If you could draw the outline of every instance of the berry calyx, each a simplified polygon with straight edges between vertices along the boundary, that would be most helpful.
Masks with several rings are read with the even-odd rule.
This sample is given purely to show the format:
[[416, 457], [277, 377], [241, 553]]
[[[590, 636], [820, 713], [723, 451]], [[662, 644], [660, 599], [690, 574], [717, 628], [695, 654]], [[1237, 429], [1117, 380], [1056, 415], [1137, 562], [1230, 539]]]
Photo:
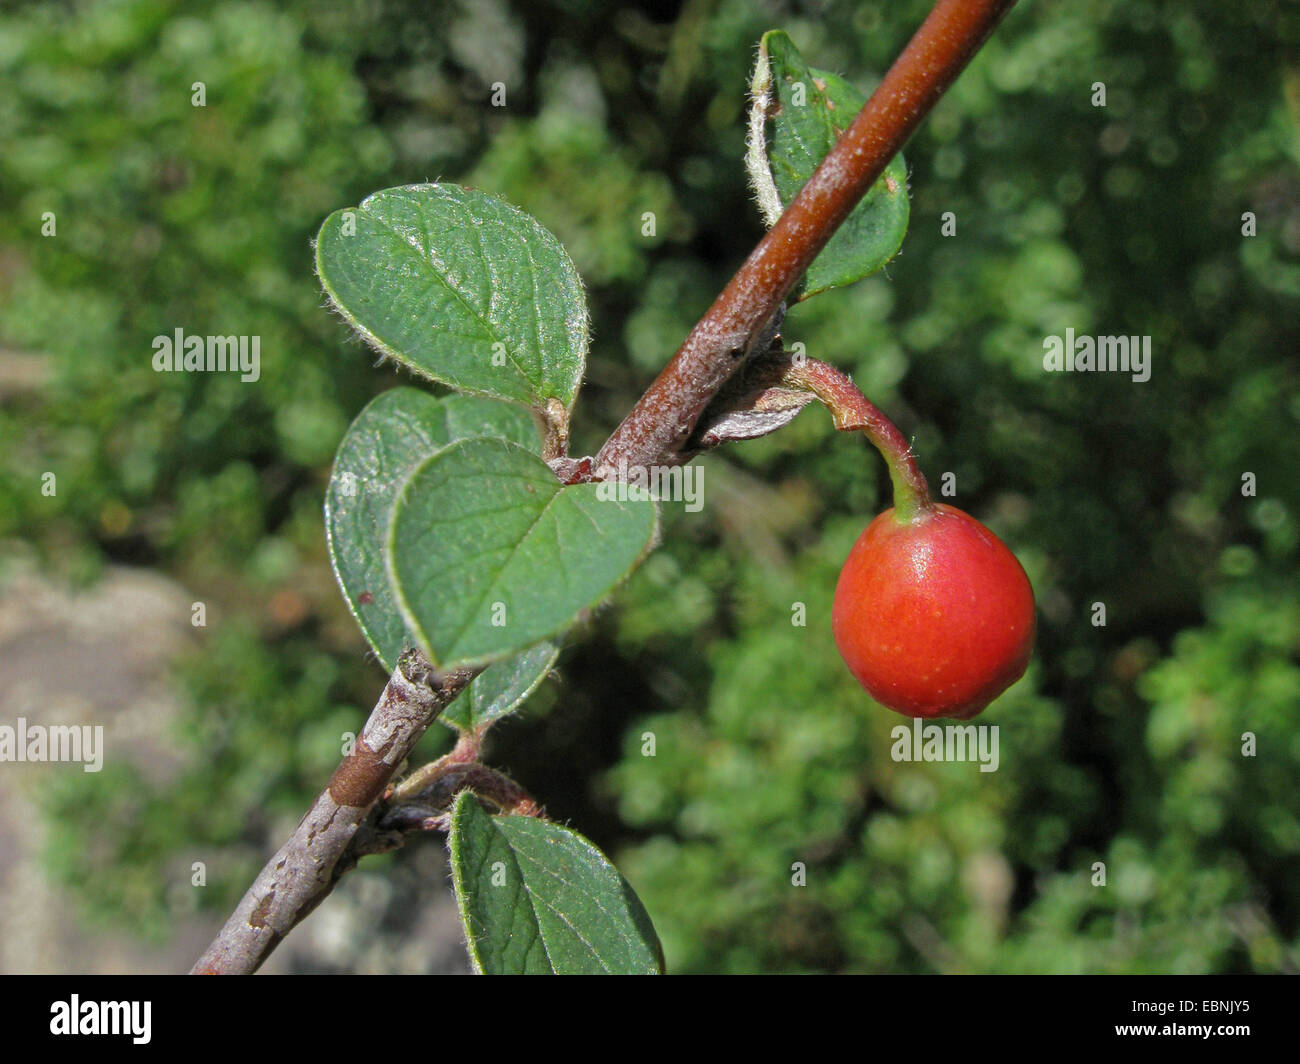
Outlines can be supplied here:
[[1032, 652], [1035, 630], [1034, 598], [1028, 578], [1015, 556], [990, 530], [966, 513], [949, 505], [933, 505], [910, 521], [899, 521], [894, 508], [877, 516], [858, 539], [842, 569], [833, 600], [832, 627], [838, 650], [856, 679], [879, 703], [910, 717], [971, 719], [1024, 674]]

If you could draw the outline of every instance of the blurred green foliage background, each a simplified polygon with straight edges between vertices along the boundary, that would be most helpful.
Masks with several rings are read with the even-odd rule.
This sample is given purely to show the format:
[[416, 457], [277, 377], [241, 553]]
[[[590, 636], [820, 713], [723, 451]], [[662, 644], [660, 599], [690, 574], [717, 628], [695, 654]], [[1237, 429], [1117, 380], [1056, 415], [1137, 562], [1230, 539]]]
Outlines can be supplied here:
[[[608, 849], [646, 902], [674, 971], [1294, 972], [1300, 964], [1300, 487], [1300, 9], [1276, 0], [1040, 0], [1017, 8], [909, 146], [912, 231], [886, 275], [794, 308], [785, 337], [847, 370], [911, 437], [932, 484], [955, 472], [958, 504], [990, 524], [1026, 563], [1040, 602], [1039, 649], [1028, 676], [981, 718], [1002, 728], [1000, 769], [892, 762], [889, 730], [902, 719], [869, 702], [834, 653], [828, 614], [838, 568], [861, 527], [886, 504], [882, 463], [812, 409], [782, 433], [704, 458], [705, 513], [666, 506], [666, 544], [573, 643], [528, 711], [495, 731], [489, 752], [564, 820]], [[45, 798], [57, 840], [49, 859], [92, 916], [158, 935], [196, 852], [209, 860], [208, 907], [229, 907], [273, 848], [270, 820], [303, 810], [383, 686], [327, 570], [320, 506], [334, 447], [367, 398], [398, 381], [324, 309], [309, 244], [324, 215], [384, 186], [439, 179], [475, 184], [521, 205], [562, 239], [586, 280], [595, 322], [591, 364], [577, 412], [575, 454], [596, 448], [762, 233], [742, 175], [745, 89], [759, 35], [786, 28], [809, 61], [870, 89], [929, 9], [926, 2], [686, 0], [672, 17], [629, 0], [191, 2], [99, 0], [9, 7], [0, 16], [0, 350], [31, 373], [0, 391], [0, 539], [6, 559], [33, 554], [61, 582], [90, 583], [107, 563], [159, 568], [210, 605], [209, 625], [176, 670], [188, 707], [175, 741], [190, 767], [164, 784], [112, 763], [100, 774], [62, 773]], [[175, 330], [261, 336], [261, 381], [152, 372], [152, 337]], [[1152, 379], [1042, 372], [1042, 340], [1064, 332], [1152, 336]], [[58, 496], [40, 494], [44, 470], [58, 471]], [[507, 107], [489, 107], [492, 82], [507, 86]], [[44, 211], [56, 212], [57, 238], [40, 235]], [[790, 885], [795, 861], [807, 865], [807, 887]]]

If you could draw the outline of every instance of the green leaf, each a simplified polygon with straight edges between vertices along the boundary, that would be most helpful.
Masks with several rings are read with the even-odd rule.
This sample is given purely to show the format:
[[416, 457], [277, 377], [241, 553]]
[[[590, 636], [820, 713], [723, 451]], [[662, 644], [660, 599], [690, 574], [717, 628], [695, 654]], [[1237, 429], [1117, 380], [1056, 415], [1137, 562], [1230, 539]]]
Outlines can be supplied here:
[[517, 652], [563, 631], [586, 609], [600, 602], [638, 563], [650, 547], [658, 519], [654, 503], [647, 499], [618, 500], [607, 496], [610, 484], [561, 485], [545, 462], [527, 450], [502, 440], [482, 438], [457, 442], [425, 460], [407, 480], [397, 500], [389, 534], [388, 562], [392, 586], [408, 628], [437, 667], [482, 663]]
[[400, 386], [376, 397], [356, 417], [339, 446], [326, 496], [325, 519], [328, 545], [334, 572], [351, 610], [383, 667], [391, 673], [402, 650], [412, 644], [391, 589], [385, 557], [391, 511], [401, 483], [422, 460], [454, 441], [471, 436], [497, 436], [536, 450], [539, 446], [538, 433], [528, 412], [510, 404], [469, 396], [451, 396], [440, 399], [418, 389]]
[[449, 842], [455, 890], [472, 962], [482, 974], [659, 974], [663, 971], [662, 951], [650, 918], [628, 883], [596, 847], [571, 829], [532, 817], [488, 815], [470, 792], [461, 792], [454, 805]]
[[554, 399], [567, 411], [574, 401], [584, 370], [588, 332], [586, 304], [577, 270], [557, 239], [529, 215], [484, 192], [448, 183], [396, 187], [369, 195], [358, 207], [333, 213], [323, 223], [316, 245], [317, 270], [326, 292], [345, 318], [384, 354], [420, 374], [468, 392], [514, 401], [542, 411]]
[[[842, 133], [853, 121], [866, 99], [859, 91], [838, 75], [808, 67], [786, 32], [771, 30], [762, 38], [755, 87], [762, 80], [766, 60], [771, 93], [775, 94], [775, 104], [768, 103], [767, 114], [772, 124], [772, 137], [765, 154], [782, 207], [792, 201]], [[887, 263], [896, 254], [905, 235], [909, 217], [906, 165], [900, 152], [889, 165], [811, 265], [805, 277], [800, 299], [861, 280]], [[763, 179], [754, 173], [756, 162], [752, 157], [748, 162], [756, 185]]]
[[559, 647], [555, 642], [545, 641], [519, 655], [496, 662], [474, 679], [471, 683], [438, 717], [444, 724], [462, 731], [480, 731], [499, 719], [514, 712], [546, 677], [558, 657]]

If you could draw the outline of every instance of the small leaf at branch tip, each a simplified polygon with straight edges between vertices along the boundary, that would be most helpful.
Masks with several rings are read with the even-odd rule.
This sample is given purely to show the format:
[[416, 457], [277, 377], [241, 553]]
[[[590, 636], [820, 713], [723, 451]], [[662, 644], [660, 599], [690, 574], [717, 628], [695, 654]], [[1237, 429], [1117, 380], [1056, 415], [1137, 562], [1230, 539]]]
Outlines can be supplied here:
[[[829, 71], [814, 70], [806, 64], [786, 32], [775, 29], [762, 36], [762, 53], [769, 60], [780, 110], [768, 109], [773, 128], [771, 140], [766, 144], [767, 170], [772, 176], [782, 205], [791, 202], [859, 112], [866, 98], [845, 79]], [[909, 209], [906, 191], [906, 167], [901, 154], [896, 156], [814, 261], [794, 302], [859, 280], [882, 268], [898, 251], [907, 228]], [[802, 86], [805, 97], [801, 108], [794, 99], [795, 86]], [[827, 171], [824, 176], [836, 181], [843, 180], [843, 171]]]
[[745, 163], [751, 187], [765, 224], [770, 229], [780, 217], [783, 208], [769, 165], [766, 138], [766, 122], [774, 116], [772, 108], [775, 98], [771, 91], [770, 64], [767, 57], [766, 36], [760, 42], [754, 73], [751, 82], [751, 106], [747, 136], [747, 148]]

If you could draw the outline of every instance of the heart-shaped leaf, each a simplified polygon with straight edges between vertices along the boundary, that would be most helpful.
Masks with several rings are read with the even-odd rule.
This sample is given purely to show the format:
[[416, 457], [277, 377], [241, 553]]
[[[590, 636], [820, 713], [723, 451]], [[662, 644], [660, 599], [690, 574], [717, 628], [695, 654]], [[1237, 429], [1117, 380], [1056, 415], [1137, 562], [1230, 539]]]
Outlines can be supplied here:
[[464, 691], [445, 708], [438, 720], [461, 731], [482, 731], [497, 720], [512, 713], [528, 698], [550, 671], [558, 657], [559, 647], [553, 642], [545, 641], [519, 654], [496, 662], [476, 677]]
[[[747, 163], [762, 204], [773, 199], [763, 191], [773, 185], [780, 207], [788, 206], [866, 101], [858, 90], [836, 74], [808, 67], [786, 32], [773, 30], [763, 36], [755, 76], [755, 114], [751, 123], [751, 150]], [[905, 235], [909, 217], [906, 165], [901, 154], [896, 156], [811, 265], [805, 277], [799, 299], [861, 280], [887, 263], [896, 254]], [[771, 143], [762, 143], [766, 121], [772, 124]]]
[[577, 270], [557, 239], [529, 215], [484, 192], [452, 184], [426, 184], [393, 188], [370, 195], [357, 207], [335, 212], [323, 223], [316, 245], [317, 270], [326, 292], [343, 316], [377, 349], [413, 371], [465, 391], [518, 402], [542, 411], [555, 399], [567, 411], [572, 405], [584, 371], [588, 329], [586, 304]]
[[407, 480], [397, 500], [390, 528], [388, 560], [392, 586], [409, 629], [436, 666], [478, 665], [522, 650], [565, 629], [586, 609], [598, 603], [635, 567], [652, 543], [658, 511], [650, 500], [606, 498], [599, 483], [562, 486], [545, 462], [522, 447], [497, 439], [479, 438], [453, 444], [425, 460]]
[[488, 815], [470, 792], [461, 792], [454, 805], [449, 842], [455, 890], [472, 962], [482, 974], [659, 974], [663, 971], [662, 951], [650, 918], [627, 882], [596, 847], [571, 829], [532, 817]]
[[472, 436], [497, 436], [536, 450], [539, 446], [538, 434], [529, 412], [513, 405], [472, 396], [450, 396], [440, 399], [416, 388], [398, 387], [376, 397], [356, 417], [340, 444], [326, 494], [325, 517], [327, 539], [334, 571], [344, 595], [365, 636], [386, 670], [392, 671], [402, 650], [412, 643], [390, 587], [385, 552], [392, 508], [401, 484], [421, 461], [453, 441]]

